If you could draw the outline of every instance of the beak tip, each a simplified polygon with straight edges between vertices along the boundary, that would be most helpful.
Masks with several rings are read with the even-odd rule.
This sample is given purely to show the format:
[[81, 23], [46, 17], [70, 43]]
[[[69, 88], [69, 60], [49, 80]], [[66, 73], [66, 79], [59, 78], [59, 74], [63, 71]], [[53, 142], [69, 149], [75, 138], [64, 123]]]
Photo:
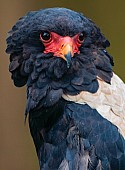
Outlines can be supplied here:
[[65, 57], [67, 64], [67, 68], [69, 68], [70, 67], [72, 55], [71, 52], [68, 52], [65, 56]]
[[69, 70], [70, 65], [71, 64], [67, 63], [67, 67]]

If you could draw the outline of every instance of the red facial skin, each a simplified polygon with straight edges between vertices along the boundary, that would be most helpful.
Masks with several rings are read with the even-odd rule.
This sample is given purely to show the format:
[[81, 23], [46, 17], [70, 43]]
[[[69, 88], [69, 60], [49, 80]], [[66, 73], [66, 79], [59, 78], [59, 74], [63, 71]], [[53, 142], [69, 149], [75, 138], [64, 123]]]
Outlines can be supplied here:
[[85, 40], [81, 41], [80, 42], [79, 37], [80, 33], [72, 37], [66, 36], [64, 37], [57, 34], [53, 32], [51, 32], [50, 35], [51, 35], [49, 40], [44, 40], [42, 37], [42, 35], [40, 35], [40, 38], [43, 43], [45, 47], [44, 53], [48, 53], [50, 52], [54, 53], [54, 56], [64, 58], [62, 59], [66, 60], [65, 56], [70, 52], [73, 58], [75, 52], [76, 53], [78, 54], [80, 53], [79, 48], [83, 42]]

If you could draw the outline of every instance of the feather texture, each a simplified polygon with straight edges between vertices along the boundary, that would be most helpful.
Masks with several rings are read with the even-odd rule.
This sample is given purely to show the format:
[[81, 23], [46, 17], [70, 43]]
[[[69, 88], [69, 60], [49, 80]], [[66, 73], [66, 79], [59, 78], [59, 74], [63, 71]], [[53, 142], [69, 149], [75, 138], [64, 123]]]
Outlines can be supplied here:
[[87, 104], [94, 109], [95, 109], [105, 118], [111, 122], [118, 127], [120, 132], [124, 137], [125, 139], [125, 94], [125, 85], [119, 77], [115, 74], [113, 74], [113, 76], [111, 80], [111, 84], [108, 84], [102, 80], [103, 79], [98, 78], [99, 86], [99, 88], [97, 92], [93, 94], [88, 92], [84, 92], [84, 91], [77, 95], [73, 96], [63, 94], [63, 98], [66, 100], [76, 102], [74, 103]]

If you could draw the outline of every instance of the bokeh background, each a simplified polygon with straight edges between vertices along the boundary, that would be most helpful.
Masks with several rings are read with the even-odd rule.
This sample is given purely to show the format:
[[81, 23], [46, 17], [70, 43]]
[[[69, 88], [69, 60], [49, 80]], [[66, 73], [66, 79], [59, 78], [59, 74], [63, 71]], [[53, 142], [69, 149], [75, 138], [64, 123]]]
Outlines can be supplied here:
[[111, 46], [108, 50], [114, 58], [115, 64], [114, 71], [125, 81], [125, 72], [124, 74], [125, 66], [125, 0], [121, 0], [117, 1], [113, 0], [105, 0], [103, 1], [97, 0], [62, 0], [5, 0], [0, 0], [0, 170], [39, 170], [37, 158], [34, 146], [29, 132], [28, 123], [24, 124], [24, 115], [26, 100], [26, 91], [25, 87], [19, 89], [14, 86], [11, 80], [10, 75], [8, 71], [9, 60], [9, 56], [4, 52], [6, 47], [5, 38], [6, 40], [7, 33], [19, 18], [24, 15], [29, 11], [36, 10], [43, 8], [52, 7], [66, 7], [83, 13], [90, 18], [95, 21], [105, 35], [111, 42]]

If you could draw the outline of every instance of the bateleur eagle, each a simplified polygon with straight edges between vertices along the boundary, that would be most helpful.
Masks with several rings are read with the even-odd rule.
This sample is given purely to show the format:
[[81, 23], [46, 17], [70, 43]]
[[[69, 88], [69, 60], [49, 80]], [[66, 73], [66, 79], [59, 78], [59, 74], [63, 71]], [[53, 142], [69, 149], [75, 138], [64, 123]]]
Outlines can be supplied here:
[[10, 64], [9, 69], [12, 74], [12, 78], [16, 87], [27, 86], [27, 98], [26, 111], [25, 115], [29, 114], [29, 125], [38, 156], [40, 166], [40, 170], [125, 170], [125, 86], [121, 79], [112, 71], [113, 59], [105, 49], [110, 46], [110, 42], [106, 39], [94, 22], [80, 13], [64, 8], [49, 8], [36, 11], [30, 12], [25, 16], [20, 18], [9, 33], [7, 40], [7, 47], [6, 51], [10, 56]]

